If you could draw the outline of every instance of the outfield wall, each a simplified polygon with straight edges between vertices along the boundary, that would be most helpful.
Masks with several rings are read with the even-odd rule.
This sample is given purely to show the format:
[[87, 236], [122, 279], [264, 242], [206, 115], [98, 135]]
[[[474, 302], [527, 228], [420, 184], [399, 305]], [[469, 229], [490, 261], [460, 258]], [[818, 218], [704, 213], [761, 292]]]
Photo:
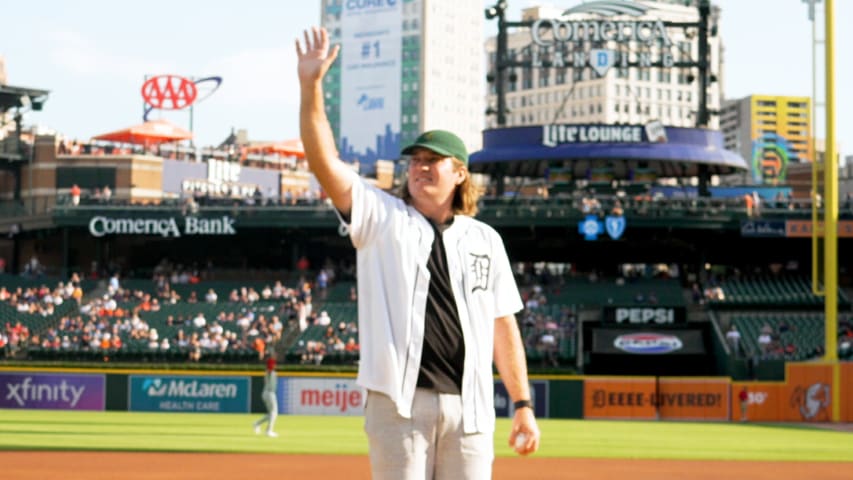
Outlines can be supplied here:
[[[557, 418], [723, 421], [741, 421], [741, 412], [737, 397], [744, 387], [748, 393], [747, 417], [749, 421], [826, 422], [831, 419], [833, 365], [820, 363], [787, 364], [785, 380], [781, 382], [742, 382], [720, 377], [532, 376], [531, 381], [532, 399], [538, 416]], [[261, 395], [263, 380], [261, 372], [186, 372], [147, 370], [111, 370], [0, 368], [0, 408], [173, 412], [255, 413], [264, 411]], [[309, 415], [361, 415], [365, 392], [356, 385], [353, 374], [324, 374], [282, 373], [277, 381], [280, 414]], [[839, 363], [841, 422], [853, 422], [853, 363]], [[513, 416], [512, 403], [502, 383], [495, 379], [495, 407], [498, 418]]]

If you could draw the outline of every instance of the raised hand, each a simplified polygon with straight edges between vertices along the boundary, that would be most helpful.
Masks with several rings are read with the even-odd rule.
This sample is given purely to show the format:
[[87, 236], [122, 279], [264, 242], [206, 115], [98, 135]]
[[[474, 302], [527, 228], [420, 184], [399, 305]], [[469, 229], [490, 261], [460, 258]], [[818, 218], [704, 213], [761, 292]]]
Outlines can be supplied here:
[[339, 51], [339, 46], [337, 45], [329, 52], [329, 41], [327, 29], [320, 27], [312, 27], [310, 31], [304, 30], [304, 48], [297, 38], [295, 42], [298, 62], [298, 73], [300, 82], [315, 82], [322, 79], [337, 56]]

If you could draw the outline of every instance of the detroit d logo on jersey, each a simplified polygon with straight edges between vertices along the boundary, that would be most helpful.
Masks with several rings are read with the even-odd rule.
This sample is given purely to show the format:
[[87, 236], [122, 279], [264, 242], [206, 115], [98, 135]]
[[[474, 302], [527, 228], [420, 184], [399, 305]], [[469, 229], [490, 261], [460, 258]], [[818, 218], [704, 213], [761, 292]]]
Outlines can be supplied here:
[[491, 262], [489, 255], [480, 255], [471, 253], [471, 260], [469, 261], [471, 292], [472, 293], [478, 290], [487, 290], [488, 288]]

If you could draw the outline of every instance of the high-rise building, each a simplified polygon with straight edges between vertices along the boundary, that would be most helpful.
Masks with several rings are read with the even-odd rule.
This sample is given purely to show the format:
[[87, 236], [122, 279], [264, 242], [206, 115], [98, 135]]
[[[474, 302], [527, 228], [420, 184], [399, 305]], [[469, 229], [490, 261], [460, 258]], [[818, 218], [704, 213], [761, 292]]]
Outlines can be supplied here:
[[[666, 126], [694, 127], [698, 124], [696, 115], [699, 99], [698, 68], [673, 66], [679, 62], [695, 62], [699, 61], [698, 28], [671, 26], [667, 23], [698, 23], [699, 12], [695, 5], [685, 5], [685, 1], [589, 2], [574, 1], [571, 8], [535, 7], [524, 9], [519, 20], [507, 15], [507, 21], [541, 21], [536, 28], [513, 28], [508, 33], [508, 60], [533, 63], [533, 67], [510, 67], [506, 74], [506, 127], [555, 123], [644, 124], [658, 120]], [[722, 83], [723, 73], [722, 42], [717, 33], [720, 19], [720, 8], [713, 6], [710, 13], [709, 26], [707, 107], [712, 112], [718, 110], [723, 93]], [[492, 36], [486, 43], [489, 71], [495, 73], [497, 38]], [[491, 83], [486, 104], [495, 109], [497, 102], [495, 84]], [[718, 129], [718, 118], [711, 114], [707, 127]], [[488, 127], [497, 127], [496, 117], [487, 118]]]
[[482, 64], [483, 1], [479, 0], [322, 0], [322, 24], [330, 33], [332, 43], [341, 45], [340, 57], [326, 77], [326, 108], [342, 157], [347, 160], [356, 160], [369, 171], [377, 159], [398, 159], [401, 146], [413, 141], [421, 131], [444, 128], [458, 134], [472, 151], [480, 148], [483, 124], [485, 77]]
[[752, 95], [744, 98], [725, 101], [721, 114], [721, 125], [727, 149], [740, 153], [750, 167], [750, 181], [756, 183], [785, 183], [789, 164], [811, 162], [814, 158], [813, 146], [810, 141], [812, 124], [811, 113], [811, 99], [807, 97], [760, 95]]

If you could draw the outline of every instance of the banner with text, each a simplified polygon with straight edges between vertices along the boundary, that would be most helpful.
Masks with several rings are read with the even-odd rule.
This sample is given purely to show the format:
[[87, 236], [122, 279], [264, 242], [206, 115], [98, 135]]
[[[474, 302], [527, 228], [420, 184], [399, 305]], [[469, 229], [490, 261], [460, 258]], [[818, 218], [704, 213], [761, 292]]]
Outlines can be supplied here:
[[687, 322], [686, 307], [648, 307], [626, 306], [608, 306], [603, 308], [602, 315], [602, 319], [604, 323], [615, 324], [626, 326], [668, 326], [678, 324], [684, 324]]
[[729, 406], [729, 383], [727, 379], [694, 379], [639, 377], [607, 377], [599, 378], [591, 377], [584, 380], [584, 418], [615, 419], [662, 419], [727, 421], [730, 417]]
[[[811, 220], [785, 220], [786, 237], [803, 238], [811, 238], [813, 227]], [[840, 220], [837, 224], [837, 236], [840, 238], [853, 238], [853, 221], [845, 220]], [[823, 237], [823, 222], [818, 222], [818, 235]]]
[[245, 377], [142, 375], [130, 375], [128, 385], [128, 410], [133, 411], [166, 412], [205, 412], [228, 413], [248, 413], [250, 409], [250, 392], [249, 379]]
[[14, 373], [1, 373], [0, 378], [0, 408], [43, 409], [72, 410], [91, 410], [100, 411], [105, 409], [105, 375], [46, 374]]
[[594, 328], [593, 333], [593, 353], [612, 354], [653, 355], [705, 354], [702, 331], [691, 329], [662, 329], [653, 331], [642, 329], [608, 328]]
[[337, 415], [352, 416], [363, 415], [364, 409], [365, 391], [357, 385], [354, 378], [287, 378], [279, 378], [278, 389], [279, 411], [283, 414], [314, 415]]
[[398, 159], [400, 152], [401, 116], [402, 36], [402, 0], [375, 2], [343, 2], [341, 18], [341, 37], [342, 47], [340, 65], [340, 156], [347, 160], [358, 159], [362, 165], [372, 166], [377, 159]]
[[[832, 405], [832, 366], [827, 364], [794, 364], [788, 363], [786, 371], [786, 380], [782, 382], [732, 382], [732, 397], [737, 399], [741, 391], [745, 388], [747, 392], [747, 420], [752, 421], [793, 422], [826, 422], [831, 420]], [[847, 421], [853, 420], [851, 410], [842, 400], [842, 417], [847, 416]], [[740, 408], [734, 408], [733, 420], [742, 420]], [[848, 371], [847, 378], [853, 380], [853, 372]], [[842, 376], [842, 395], [846, 392]]]

